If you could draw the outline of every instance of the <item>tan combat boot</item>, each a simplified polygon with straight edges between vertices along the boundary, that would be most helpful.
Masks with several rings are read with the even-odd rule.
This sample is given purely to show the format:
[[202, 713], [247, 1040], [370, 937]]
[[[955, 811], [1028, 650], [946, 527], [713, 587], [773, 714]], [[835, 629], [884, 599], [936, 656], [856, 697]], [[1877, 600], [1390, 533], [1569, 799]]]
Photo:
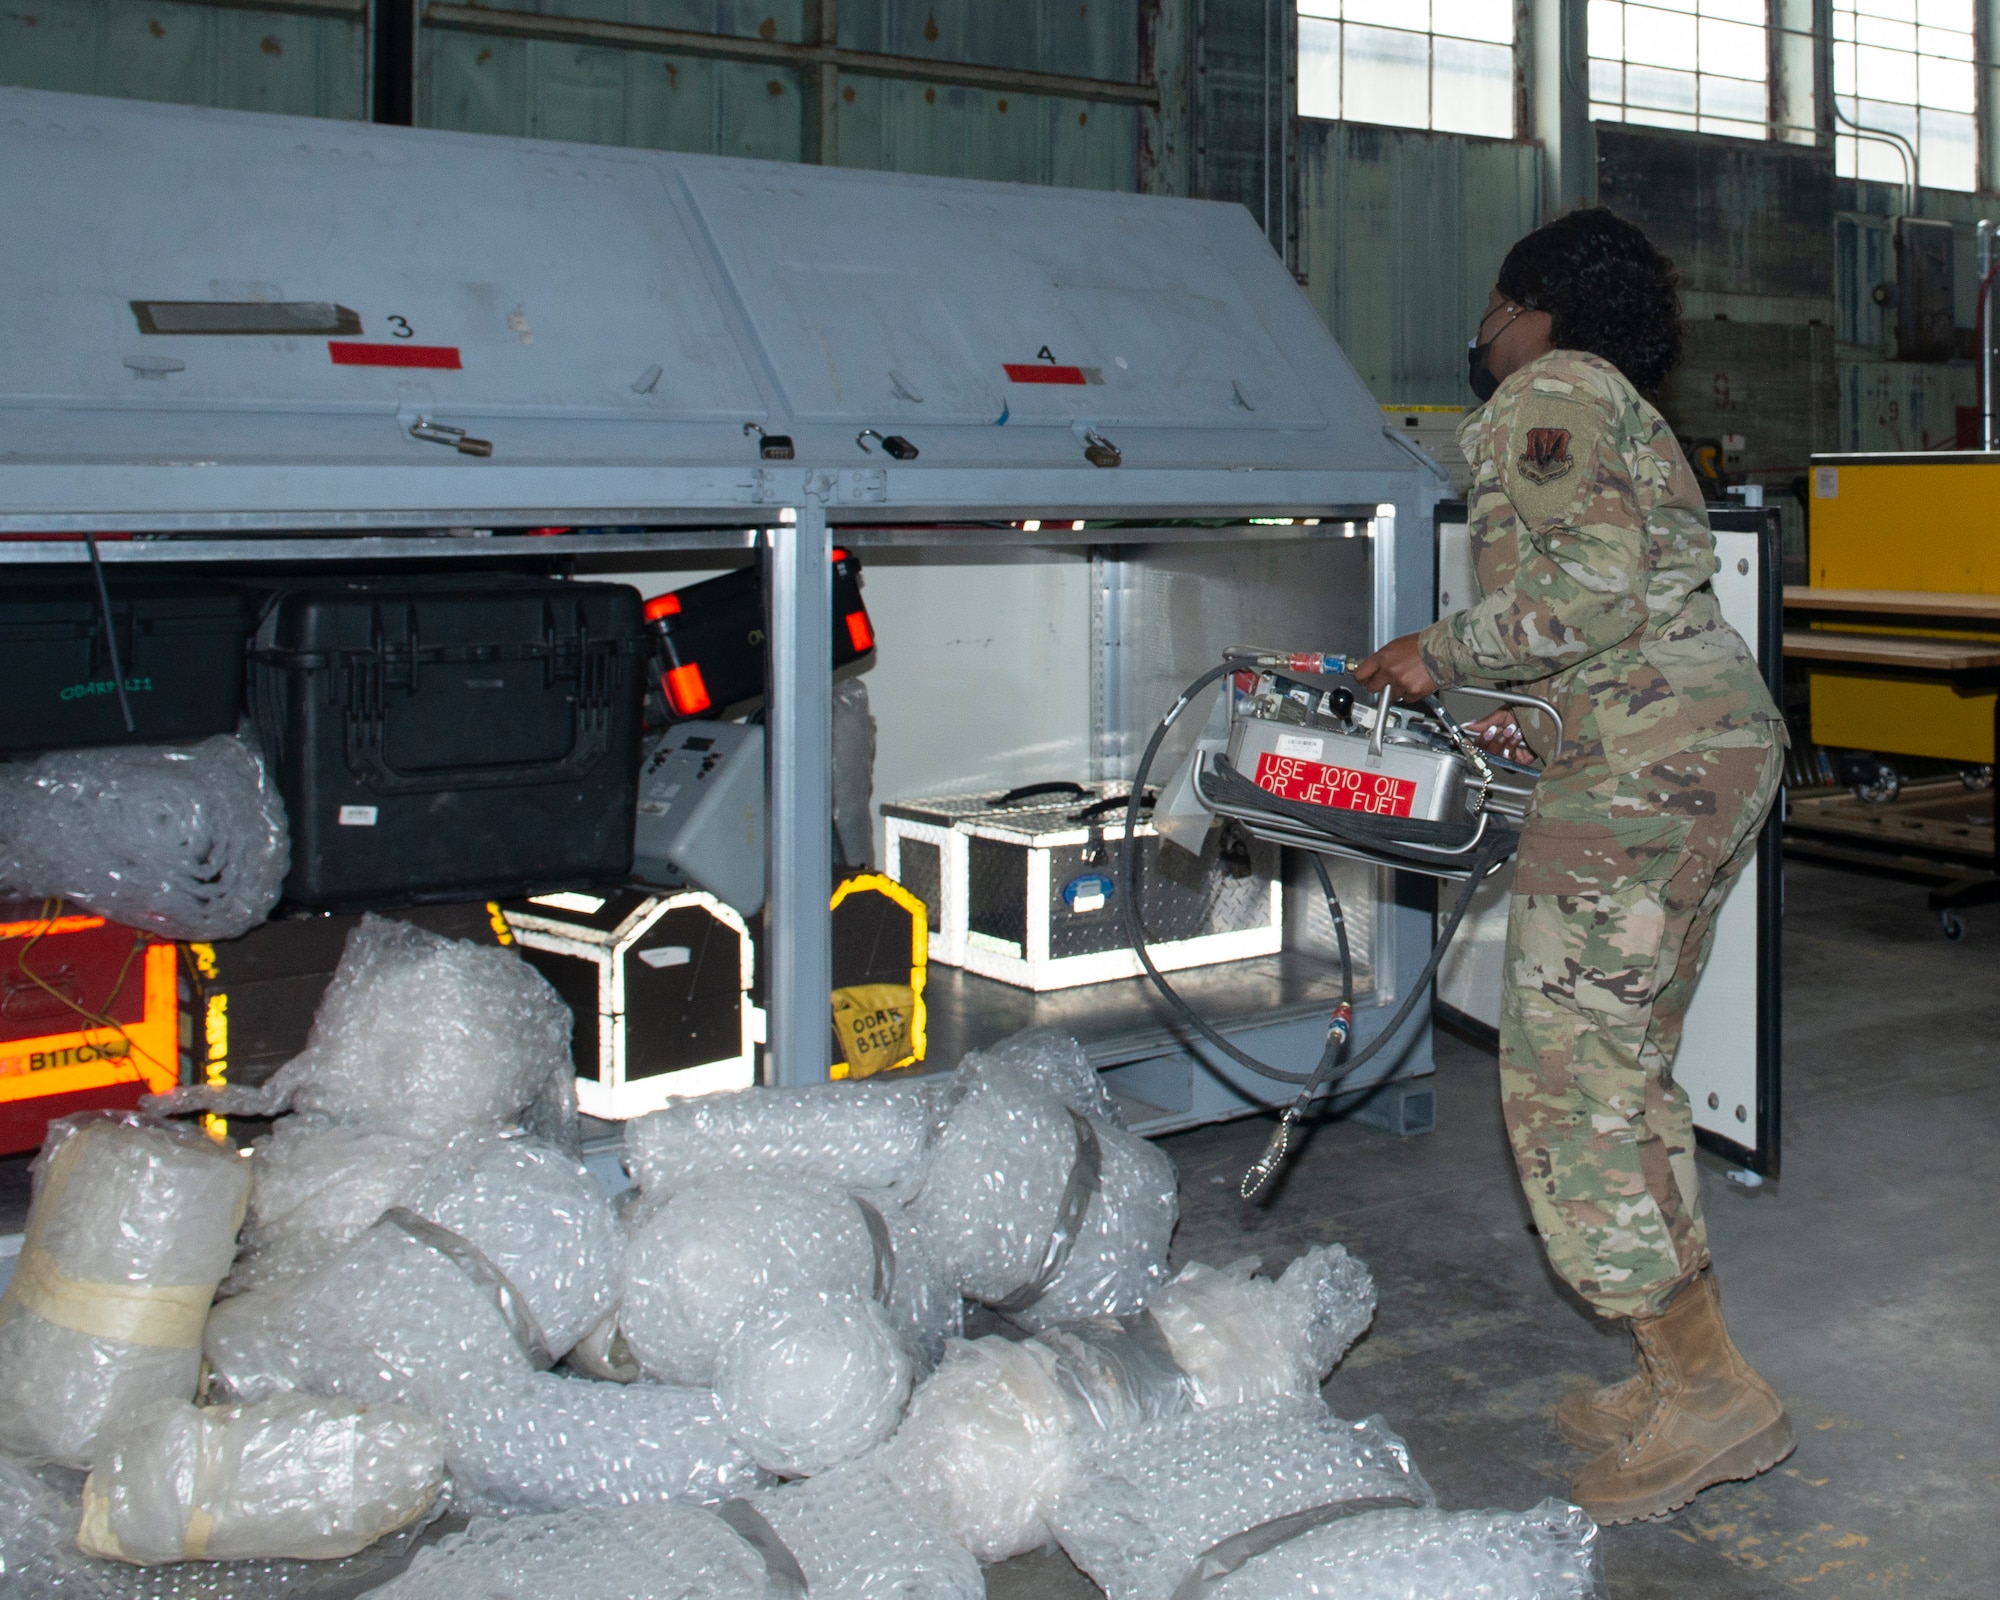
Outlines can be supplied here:
[[1679, 1293], [1660, 1317], [1632, 1320], [1643, 1367], [1652, 1380], [1652, 1403], [1630, 1437], [1611, 1446], [1581, 1469], [1571, 1485], [1571, 1498], [1601, 1525], [1637, 1521], [1678, 1509], [1714, 1483], [1752, 1478], [1787, 1458], [1797, 1443], [1776, 1394], [1736, 1351], [1722, 1320], [1714, 1277], [1706, 1272]]
[[1555, 1422], [1558, 1435], [1572, 1446], [1594, 1456], [1630, 1437], [1642, 1424], [1651, 1409], [1654, 1389], [1650, 1372], [1642, 1359], [1636, 1372], [1621, 1382], [1602, 1387], [1576, 1389], [1565, 1395], [1556, 1408]]

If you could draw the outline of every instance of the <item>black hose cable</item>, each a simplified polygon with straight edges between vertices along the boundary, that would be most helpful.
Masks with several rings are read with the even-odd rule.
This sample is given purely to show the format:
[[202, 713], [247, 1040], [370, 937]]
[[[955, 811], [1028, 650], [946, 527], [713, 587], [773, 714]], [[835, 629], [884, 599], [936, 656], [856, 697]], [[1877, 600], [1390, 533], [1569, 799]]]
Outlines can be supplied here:
[[1309, 857], [1323, 891], [1337, 947], [1341, 979], [1341, 1002], [1351, 1007], [1354, 997], [1354, 982], [1351, 949], [1342, 906], [1321, 854], [1309, 852]]
[[1397, 1036], [1427, 990], [1482, 881], [1515, 847], [1518, 837], [1510, 830], [1494, 830], [1476, 854], [1462, 892], [1425, 965], [1391, 1020], [1366, 1047], [1344, 1064], [1338, 1061], [1346, 1039], [1345, 1029], [1332, 1029], [1318, 1065], [1309, 1073], [1293, 1073], [1257, 1060], [1235, 1045], [1195, 1011], [1176, 992], [1150, 956], [1140, 908], [1141, 872], [1138, 846], [1139, 804], [1151, 767], [1169, 730], [1198, 693], [1211, 684], [1243, 668], [1244, 661], [1227, 660], [1203, 673], [1185, 689], [1154, 730], [1135, 773], [1125, 819], [1123, 921], [1129, 942], [1147, 975], [1177, 1017], [1228, 1058], [1263, 1078], [1300, 1087], [1302, 1091], [1285, 1113], [1264, 1154], [1245, 1177], [1241, 1192], [1246, 1200], [1258, 1193], [1276, 1172], [1288, 1148], [1291, 1127], [1299, 1121], [1307, 1104], [1327, 1087], [1359, 1070]]

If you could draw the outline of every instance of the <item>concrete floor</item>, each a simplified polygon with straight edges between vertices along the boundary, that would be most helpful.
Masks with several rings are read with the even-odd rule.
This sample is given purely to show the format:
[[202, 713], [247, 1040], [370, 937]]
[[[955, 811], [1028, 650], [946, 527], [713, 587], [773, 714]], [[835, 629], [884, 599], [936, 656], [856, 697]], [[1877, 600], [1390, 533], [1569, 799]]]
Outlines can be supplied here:
[[[1736, 1341], [1785, 1398], [1802, 1444], [1789, 1462], [1752, 1484], [1719, 1486], [1667, 1521], [1605, 1531], [1602, 1547], [1613, 1600], [1810, 1595], [1819, 1600], [1908, 1595], [1934, 1600], [1989, 1600], [2000, 1592], [2000, 1191], [2000, 910], [1970, 913], [1965, 943], [1949, 945], [1912, 887], [1797, 865], [1787, 875], [1783, 1179], [1753, 1195], [1725, 1183], [1723, 1163], [1703, 1157], [1711, 1238]], [[1254, 1251], [1279, 1264], [1318, 1240], [1340, 1240], [1370, 1265], [1381, 1292], [1377, 1321], [1325, 1388], [1331, 1406], [1348, 1418], [1378, 1412], [1405, 1436], [1445, 1507], [1527, 1506], [1562, 1489], [1578, 1458], [1553, 1435], [1552, 1406], [1571, 1384], [1623, 1375], [1629, 1349], [1554, 1289], [1515, 1184], [1498, 1117], [1491, 1055], [1439, 1035], [1439, 1132], [1402, 1143], [1350, 1124], [1321, 1131], [1268, 1211], [1242, 1208], [1233, 1187], [1269, 1130], [1261, 1121], [1200, 1130], [1164, 1142], [1181, 1167], [1183, 1219], [1175, 1256], [1220, 1262]], [[991, 1571], [991, 1600], [1085, 1600], [1099, 1593], [1058, 1554], [1045, 1552]]]

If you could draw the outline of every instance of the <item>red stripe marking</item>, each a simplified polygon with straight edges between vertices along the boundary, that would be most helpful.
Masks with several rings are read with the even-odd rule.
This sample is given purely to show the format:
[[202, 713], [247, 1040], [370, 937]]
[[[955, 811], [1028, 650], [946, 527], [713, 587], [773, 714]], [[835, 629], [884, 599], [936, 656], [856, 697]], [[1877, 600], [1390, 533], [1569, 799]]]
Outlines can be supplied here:
[[1080, 367], [1039, 363], [1016, 364], [1006, 362], [1004, 369], [1011, 382], [1025, 384], [1084, 385], [1086, 380]]
[[330, 341], [328, 346], [332, 362], [336, 365], [460, 370], [462, 366], [459, 347]]

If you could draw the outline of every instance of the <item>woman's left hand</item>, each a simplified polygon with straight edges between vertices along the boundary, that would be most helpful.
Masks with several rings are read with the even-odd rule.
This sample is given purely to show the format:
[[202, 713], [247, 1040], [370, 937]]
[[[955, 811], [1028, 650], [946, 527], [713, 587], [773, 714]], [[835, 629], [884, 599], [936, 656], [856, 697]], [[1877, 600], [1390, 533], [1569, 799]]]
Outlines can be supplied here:
[[1437, 685], [1418, 648], [1418, 635], [1411, 633], [1394, 639], [1359, 664], [1353, 674], [1370, 691], [1379, 693], [1384, 686], [1392, 684], [1403, 701], [1416, 701], [1436, 692]]

